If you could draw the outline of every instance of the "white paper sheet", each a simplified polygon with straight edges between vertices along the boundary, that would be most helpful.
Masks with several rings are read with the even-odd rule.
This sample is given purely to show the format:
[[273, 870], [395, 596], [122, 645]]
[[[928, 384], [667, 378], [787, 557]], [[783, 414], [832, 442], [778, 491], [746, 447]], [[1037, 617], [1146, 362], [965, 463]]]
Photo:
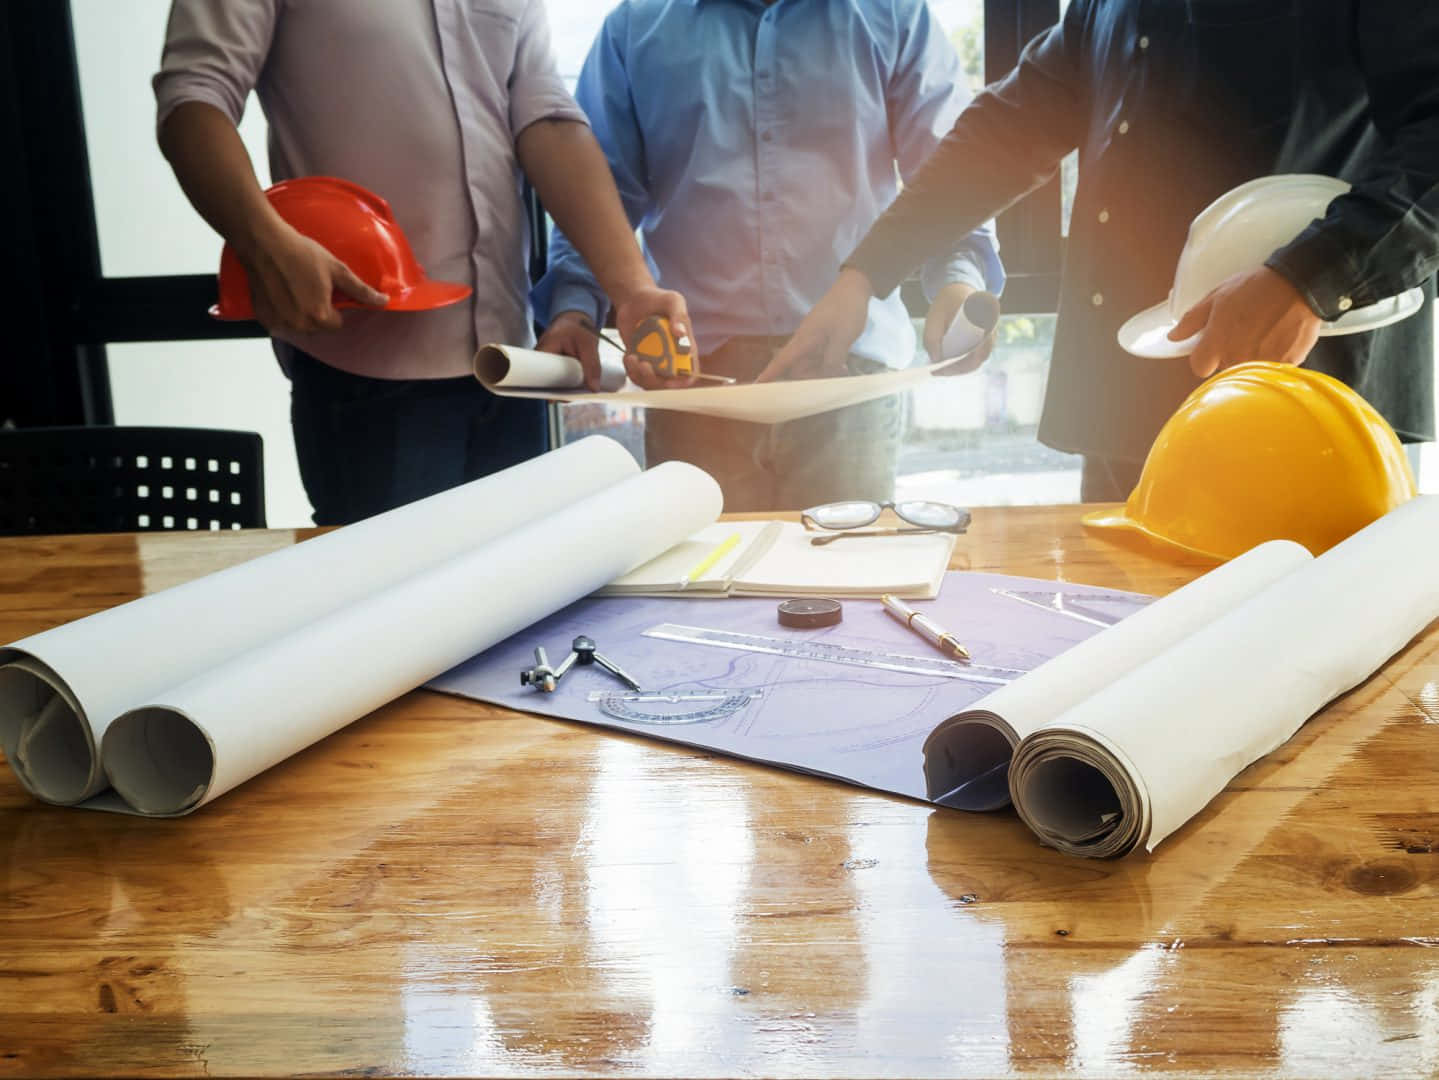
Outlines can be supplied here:
[[[584, 391], [577, 361], [569, 360], [572, 367], [554, 363], [565, 358], [500, 344], [483, 345], [473, 362], [476, 376], [493, 394], [558, 401], [586, 401], [688, 412], [721, 418], [771, 424], [788, 421], [897, 393], [920, 388], [940, 370], [954, 364], [982, 341], [986, 331], [969, 323], [962, 310], [945, 338], [951, 348], [964, 350], [937, 364], [862, 375], [753, 384], [698, 386], [681, 389], [643, 390], [627, 379], [621, 389], [611, 392]], [[985, 314], [992, 303], [996, 319], [999, 303], [989, 294], [973, 294], [966, 303], [966, 309]]]
[[1010, 771], [1010, 790], [1018, 813], [1046, 842], [1074, 854], [1117, 856], [1141, 845], [1150, 851], [1197, 813], [1244, 767], [1283, 744], [1308, 718], [1333, 699], [1365, 680], [1439, 615], [1439, 560], [1433, 556], [1439, 531], [1439, 496], [1422, 496], [1404, 504], [1319, 557], [1297, 567], [1024, 738], [1016, 748]]
[[[641, 474], [626, 450], [609, 439], [591, 438], [484, 479], [207, 577], [28, 638], [0, 650], [0, 744], [25, 787], [46, 801], [70, 804], [92, 799], [112, 778], [148, 813], [184, 813], [485, 646], [614, 578], [715, 519], [722, 501], [716, 484], [699, 469], [675, 463]], [[113, 739], [105, 739], [117, 717], [131, 713]], [[119, 809], [115, 799], [102, 797], [92, 805]]]

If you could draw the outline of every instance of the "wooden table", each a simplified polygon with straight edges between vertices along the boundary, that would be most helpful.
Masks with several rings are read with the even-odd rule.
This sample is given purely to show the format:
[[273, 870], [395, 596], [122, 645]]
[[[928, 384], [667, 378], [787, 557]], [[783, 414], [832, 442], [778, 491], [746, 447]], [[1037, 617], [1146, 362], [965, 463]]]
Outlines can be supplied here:
[[[1351, 1077], [1431, 1075], [1439, 1070], [1439, 625], [1369, 681], [1310, 722], [1287, 746], [1242, 773], [1200, 817], [1150, 855], [1099, 863], [1046, 851], [1011, 813], [973, 816], [577, 724], [551, 721], [424, 692], [410, 694], [184, 819], [149, 820], [41, 806], [0, 769], [0, 1076], [371, 1074], [848, 1075], [1179, 1074]], [[0, 641], [7, 641], [294, 542], [294, 533], [0, 540]], [[956, 566], [1163, 593], [1202, 569], [1161, 562], [1085, 534], [1070, 507], [977, 511]]]

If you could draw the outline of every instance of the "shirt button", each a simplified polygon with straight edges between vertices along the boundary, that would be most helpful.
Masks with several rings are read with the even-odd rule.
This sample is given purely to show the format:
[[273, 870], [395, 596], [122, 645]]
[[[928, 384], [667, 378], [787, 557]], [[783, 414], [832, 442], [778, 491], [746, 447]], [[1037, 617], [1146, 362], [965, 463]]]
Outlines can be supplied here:
[[1353, 306], [1353, 302], [1351, 298], [1347, 296], [1338, 299], [1337, 306], [1340, 311], [1349, 311]]
[[1104, 299], [1102, 293], [1097, 292], [1092, 295], [1091, 300], [1092, 305], [1096, 307], [1102, 306]]
[[1098, 214], [1098, 221], [1101, 223], [1107, 223], [1110, 217], [1110, 213], [1107, 209], [1103, 209]]
[[772, 141], [773, 135], [771, 131], [765, 130], [761, 135], [762, 141], [767, 142]]
[[1151, 41], [1147, 35], [1143, 35], [1138, 40], [1138, 47], [1142, 50], [1147, 50]]
[[1120, 122], [1117, 129], [1119, 134], [1123, 135], [1127, 133], [1130, 127], [1129, 122], [1126, 120]]

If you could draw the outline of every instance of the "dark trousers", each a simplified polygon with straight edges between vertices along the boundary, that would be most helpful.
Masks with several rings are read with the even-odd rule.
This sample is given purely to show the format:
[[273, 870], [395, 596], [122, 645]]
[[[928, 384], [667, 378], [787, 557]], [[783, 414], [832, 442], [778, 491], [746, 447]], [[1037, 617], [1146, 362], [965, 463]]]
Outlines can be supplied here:
[[546, 451], [548, 434], [545, 404], [541, 401], [495, 397], [471, 377], [424, 380], [386, 380], [353, 375], [329, 366], [290, 345], [276, 341], [275, 352], [292, 385], [291, 417], [302, 481], [313, 508], [315, 524], [345, 525], [520, 463]]
[[1086, 454], [1083, 458], [1081, 478], [1081, 502], [1124, 502], [1136, 486], [1144, 463]]
[[[799, 510], [822, 503], [847, 499], [892, 499], [897, 457], [905, 419], [905, 397], [895, 394], [779, 424], [762, 424], [662, 410], [647, 411], [645, 441], [647, 466], [671, 460], [690, 462], [708, 472], [722, 487], [725, 511]], [[751, 383], [787, 339], [776, 337], [733, 339], [703, 359], [703, 370]], [[882, 364], [859, 357], [849, 358], [853, 375], [885, 370]]]

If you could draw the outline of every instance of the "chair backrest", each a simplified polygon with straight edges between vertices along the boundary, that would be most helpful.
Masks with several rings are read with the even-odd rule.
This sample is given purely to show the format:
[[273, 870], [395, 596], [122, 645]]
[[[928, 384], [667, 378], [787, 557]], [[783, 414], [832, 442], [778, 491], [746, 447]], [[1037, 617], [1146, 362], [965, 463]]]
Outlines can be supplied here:
[[0, 429], [0, 535], [169, 530], [211, 530], [265, 527], [262, 438], [254, 432], [190, 428], [102, 426]]

